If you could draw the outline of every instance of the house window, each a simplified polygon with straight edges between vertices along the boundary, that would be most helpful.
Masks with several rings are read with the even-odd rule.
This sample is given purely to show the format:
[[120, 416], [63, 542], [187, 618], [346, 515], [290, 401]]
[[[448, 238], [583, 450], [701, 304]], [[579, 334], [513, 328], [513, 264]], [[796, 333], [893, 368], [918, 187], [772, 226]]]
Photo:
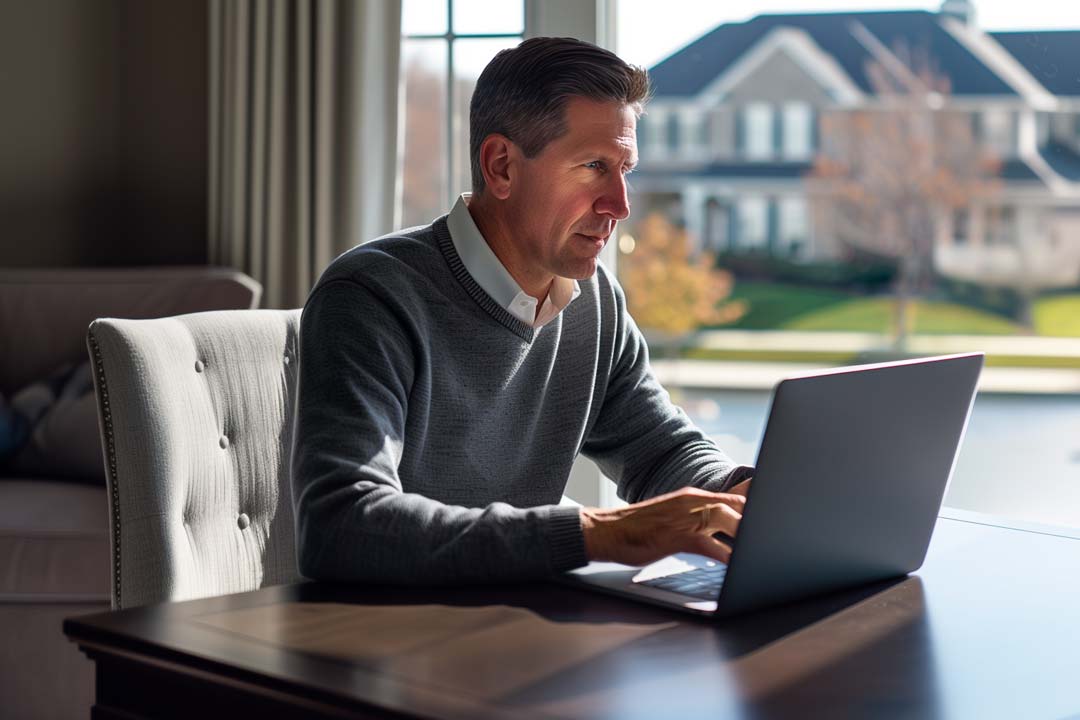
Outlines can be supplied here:
[[730, 249], [731, 209], [729, 205], [715, 198], [710, 198], [706, 203], [705, 244], [706, 249], [713, 252], [724, 252]]
[[511, 0], [489, 3], [478, 0], [403, 0], [401, 67], [404, 97], [402, 173], [401, 225], [408, 226], [427, 223], [444, 212], [459, 194], [471, 187], [469, 147], [469, 103], [476, 80], [483, 68], [499, 50], [517, 45], [524, 36], [524, 2]]
[[953, 215], [952, 239], [955, 244], [959, 245], [963, 245], [968, 243], [970, 239], [970, 220], [971, 212], [969, 208], [964, 207], [954, 210]]
[[981, 128], [986, 145], [996, 154], [1001, 157], [1008, 157], [1014, 155], [1014, 114], [1008, 110], [998, 109], [989, 109], [984, 112]]
[[710, 116], [707, 112], [695, 111], [688, 116], [688, 119], [694, 129], [694, 136], [696, 144], [698, 150], [704, 150], [710, 146], [711, 138]]
[[667, 117], [666, 133], [666, 137], [668, 148], [672, 153], [678, 153], [681, 139], [680, 118], [678, 112], [674, 112]]
[[738, 236], [737, 240], [739, 248], [755, 250], [766, 248], [768, 243], [769, 217], [769, 203], [765, 197], [755, 196], [747, 196], [740, 199], [738, 205]]
[[744, 111], [745, 115], [744, 127], [745, 137], [745, 144], [744, 148], [747, 159], [754, 160], [764, 160], [771, 159], [774, 153], [774, 114], [772, 106], [764, 103], [753, 103], [746, 106]]
[[1015, 207], [1010, 206], [991, 207], [987, 214], [985, 230], [985, 243], [989, 245], [1012, 246], [1017, 245], [1017, 237], [1016, 232], [1017, 224]]
[[806, 200], [802, 197], [786, 197], [779, 200], [779, 226], [777, 237], [779, 253], [797, 256], [804, 256], [807, 250], [809, 231], [809, 224]]
[[809, 159], [812, 153], [812, 127], [813, 111], [812, 106], [807, 103], [794, 102], [783, 105], [782, 141], [783, 145], [782, 152], [785, 159], [794, 160], [804, 160]]

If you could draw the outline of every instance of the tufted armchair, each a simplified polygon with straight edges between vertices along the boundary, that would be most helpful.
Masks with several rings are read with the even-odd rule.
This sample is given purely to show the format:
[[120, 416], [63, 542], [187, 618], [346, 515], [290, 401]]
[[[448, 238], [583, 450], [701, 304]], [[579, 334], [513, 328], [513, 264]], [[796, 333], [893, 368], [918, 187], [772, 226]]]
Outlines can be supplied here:
[[108, 473], [112, 607], [120, 608], [244, 591], [299, 579], [295, 558], [293, 514], [289, 484], [289, 456], [295, 395], [299, 310], [241, 310], [205, 312], [151, 320], [100, 319], [91, 324], [86, 342], [93, 362], [100, 423]]

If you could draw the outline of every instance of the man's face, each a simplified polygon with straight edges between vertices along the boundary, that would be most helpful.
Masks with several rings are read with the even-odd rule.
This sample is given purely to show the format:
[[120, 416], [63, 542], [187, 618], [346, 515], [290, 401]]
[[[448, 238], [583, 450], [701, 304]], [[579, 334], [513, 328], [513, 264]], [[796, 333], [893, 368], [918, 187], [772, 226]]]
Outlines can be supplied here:
[[599, 102], [582, 98], [571, 98], [565, 107], [566, 133], [548, 144], [535, 158], [521, 158], [520, 175], [513, 183], [510, 198], [516, 220], [513, 243], [532, 271], [581, 280], [595, 274], [598, 255], [615, 230], [617, 221], [629, 215], [626, 175], [637, 163], [636, 134], [636, 116], [631, 107], [617, 102]]

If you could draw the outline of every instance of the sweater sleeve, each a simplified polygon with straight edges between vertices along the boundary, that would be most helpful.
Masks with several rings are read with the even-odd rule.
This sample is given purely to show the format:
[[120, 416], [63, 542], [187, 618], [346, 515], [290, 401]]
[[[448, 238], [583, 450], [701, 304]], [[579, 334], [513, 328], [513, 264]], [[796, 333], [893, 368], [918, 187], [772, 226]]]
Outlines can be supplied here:
[[672, 403], [669, 395], [654, 376], [649, 361], [647, 344], [627, 310], [621, 288], [611, 281], [617, 320], [608, 381], [603, 393], [603, 403], [596, 422], [583, 446], [583, 452], [595, 461], [605, 475], [616, 482], [618, 496], [629, 502], [636, 502], [687, 486], [722, 492], [752, 475], [754, 468], [735, 463], [689, 419], [683, 410]]
[[299, 382], [291, 466], [300, 572], [311, 579], [425, 584], [534, 579], [586, 564], [584, 544], [578, 508], [547, 506], [523, 509], [499, 502], [480, 508], [455, 507], [403, 489], [398, 467], [411, 439], [404, 435], [414, 376], [423, 370], [423, 337], [401, 300], [347, 279], [320, 283], [307, 302], [301, 320]]

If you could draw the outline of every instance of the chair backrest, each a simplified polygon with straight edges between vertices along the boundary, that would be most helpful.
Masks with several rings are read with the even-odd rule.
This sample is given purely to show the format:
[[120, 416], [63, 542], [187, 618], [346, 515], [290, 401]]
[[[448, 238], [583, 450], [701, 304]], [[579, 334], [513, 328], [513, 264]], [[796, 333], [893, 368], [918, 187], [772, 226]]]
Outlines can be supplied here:
[[110, 501], [113, 608], [239, 592], [299, 579], [295, 557], [294, 526], [289, 480], [289, 461], [295, 393], [300, 310], [234, 310], [205, 312], [151, 320], [98, 319], [90, 325], [87, 343], [93, 365]]

